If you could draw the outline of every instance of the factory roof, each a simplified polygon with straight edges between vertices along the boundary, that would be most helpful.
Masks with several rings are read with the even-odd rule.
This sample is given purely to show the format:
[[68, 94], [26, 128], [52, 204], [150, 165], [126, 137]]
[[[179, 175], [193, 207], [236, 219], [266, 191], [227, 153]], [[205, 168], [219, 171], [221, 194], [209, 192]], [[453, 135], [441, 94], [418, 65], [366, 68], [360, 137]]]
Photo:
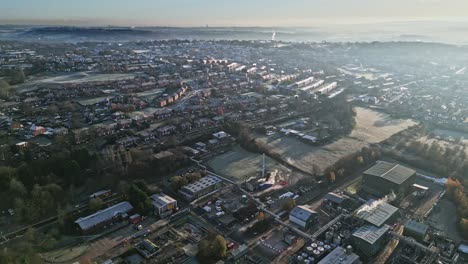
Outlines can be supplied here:
[[404, 226], [405, 229], [410, 231], [413, 232], [424, 235], [426, 234], [429, 228], [429, 226], [425, 224], [420, 223], [412, 220], [409, 220]]
[[217, 177], [212, 175], [208, 175], [210, 176], [206, 176], [195, 182], [183, 187], [184, 190], [188, 190], [193, 193], [196, 193], [202, 190], [218, 183], [222, 180]]
[[400, 184], [404, 182], [416, 173], [416, 171], [398, 164], [383, 161], [379, 161], [377, 164], [365, 171], [364, 174], [377, 177], [380, 177], [395, 183]]
[[381, 226], [383, 227], [377, 227], [369, 225], [367, 225], [361, 227], [353, 233], [353, 237], [355, 237], [363, 240], [370, 244], [373, 244], [387, 232], [390, 228], [390, 226], [386, 225]]
[[343, 264], [351, 264], [360, 263], [359, 260], [359, 256], [354, 253], [350, 252], [351, 253], [347, 253], [345, 249], [341, 247], [337, 247], [318, 263], [319, 264], [334, 264], [338, 263]]
[[296, 218], [306, 222], [309, 218], [315, 215], [317, 215], [317, 213], [311, 209], [305, 206], [297, 206], [291, 210], [290, 215]]
[[97, 225], [110, 220], [116, 216], [127, 213], [133, 209], [133, 206], [128, 202], [125, 201], [120, 203], [99, 211], [91, 215], [77, 219], [75, 223], [79, 225], [82, 230], [87, 230], [92, 228]]
[[368, 222], [369, 223], [379, 227], [388, 221], [399, 209], [389, 204], [384, 202], [380, 203], [376, 201], [372, 203], [365, 204], [358, 209], [356, 215], [360, 218]]
[[348, 196], [344, 195], [337, 194], [332, 192], [328, 192], [324, 197], [324, 199], [328, 199], [327, 200], [335, 203], [340, 204], [344, 201], [349, 198]]
[[155, 194], [151, 196], [150, 195], [150, 199], [153, 201], [153, 205], [158, 208], [176, 202], [176, 200], [169, 196], [163, 193], [159, 194]]

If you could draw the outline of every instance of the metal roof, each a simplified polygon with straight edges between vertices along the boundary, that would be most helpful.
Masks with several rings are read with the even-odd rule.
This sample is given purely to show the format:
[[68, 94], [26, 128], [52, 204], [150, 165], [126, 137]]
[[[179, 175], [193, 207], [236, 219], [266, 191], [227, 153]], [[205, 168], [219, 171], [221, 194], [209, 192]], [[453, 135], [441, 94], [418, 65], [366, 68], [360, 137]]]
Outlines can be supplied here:
[[324, 197], [324, 199], [327, 199], [328, 201], [332, 201], [332, 202], [340, 204], [344, 201], [350, 197], [348, 197], [344, 195], [340, 195], [332, 192], [328, 192]]
[[305, 222], [311, 217], [315, 215], [317, 215], [317, 213], [311, 209], [305, 206], [297, 206], [291, 210], [290, 215]]
[[372, 207], [372, 203], [368, 204], [365, 204], [356, 210], [358, 217], [376, 226], [381, 226], [398, 211], [398, 208], [391, 205], [387, 203], [383, 202]]
[[149, 197], [153, 201], [153, 205], [154, 205], [159, 208], [169, 204], [177, 202], [176, 201], [176, 200], [169, 196], [163, 193], [159, 194], [155, 194]]
[[195, 182], [183, 187], [183, 190], [187, 190], [193, 193], [196, 193], [220, 182], [222, 180], [215, 176], [209, 175], [210, 176], [206, 176]]
[[318, 263], [319, 264], [338, 264], [336, 263], [343, 264], [351, 264], [360, 263], [359, 260], [359, 256], [354, 253], [346, 253], [345, 249], [341, 247], [337, 247]]
[[363, 240], [370, 244], [373, 244], [387, 232], [390, 228], [390, 226], [386, 225], [381, 226], [383, 227], [377, 227], [369, 225], [367, 225], [361, 227], [353, 233], [353, 237], [355, 237]]
[[416, 173], [416, 171], [398, 164], [383, 161], [379, 161], [377, 164], [365, 171], [364, 174], [377, 177], [380, 177], [395, 183], [400, 184], [404, 182]]
[[429, 228], [429, 226], [425, 224], [421, 223], [411, 220], [409, 220], [404, 226], [405, 229], [419, 234], [425, 235], [427, 232]]
[[77, 219], [75, 223], [79, 225], [82, 230], [87, 230], [99, 224], [110, 220], [116, 216], [122, 214], [127, 213], [133, 209], [133, 206], [128, 202], [125, 201], [120, 203], [99, 211], [91, 215]]

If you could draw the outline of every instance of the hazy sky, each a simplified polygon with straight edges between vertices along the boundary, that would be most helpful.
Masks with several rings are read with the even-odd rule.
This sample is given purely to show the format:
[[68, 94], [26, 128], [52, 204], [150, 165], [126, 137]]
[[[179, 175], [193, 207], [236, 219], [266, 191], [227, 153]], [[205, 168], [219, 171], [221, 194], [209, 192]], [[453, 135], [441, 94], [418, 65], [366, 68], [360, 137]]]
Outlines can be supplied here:
[[310, 26], [320, 23], [333, 23], [381, 21], [402, 21], [426, 19], [445, 19], [468, 18], [468, 0], [0, 0], [0, 23], [25, 24], [39, 24], [126, 25], [190, 26], [202, 26], [207, 25], [214, 26]]

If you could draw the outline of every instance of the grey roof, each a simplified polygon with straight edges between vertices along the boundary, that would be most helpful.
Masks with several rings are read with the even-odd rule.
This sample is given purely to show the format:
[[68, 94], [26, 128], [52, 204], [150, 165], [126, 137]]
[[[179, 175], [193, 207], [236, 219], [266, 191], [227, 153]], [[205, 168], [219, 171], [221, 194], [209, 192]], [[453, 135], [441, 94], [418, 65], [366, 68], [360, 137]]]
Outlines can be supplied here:
[[210, 176], [206, 176], [195, 182], [183, 187], [183, 190], [188, 190], [192, 192], [192, 193], [196, 193], [220, 182], [222, 180], [217, 177], [212, 175], [208, 175]]
[[169, 196], [163, 193], [159, 194], [155, 194], [149, 197], [153, 201], [153, 205], [154, 205], [159, 208], [169, 204], [177, 202], [176, 201], [176, 200]]
[[404, 226], [405, 230], [407, 230], [420, 234], [425, 235], [427, 232], [429, 228], [429, 226], [425, 224], [421, 223], [411, 220], [409, 220]]
[[326, 199], [335, 203], [341, 204], [339, 203], [341, 203], [347, 199], [350, 198], [344, 195], [340, 195], [332, 192], [328, 192], [324, 197], [324, 199]]
[[369, 225], [367, 225], [361, 227], [353, 233], [353, 237], [355, 237], [363, 240], [370, 244], [373, 244], [387, 232], [390, 228], [390, 226], [386, 225], [381, 226], [383, 227], [377, 227]]
[[301, 220], [305, 222], [311, 217], [317, 215], [317, 213], [311, 209], [305, 206], [297, 206], [291, 210], [290, 215]]
[[358, 217], [376, 226], [381, 226], [391, 217], [398, 211], [398, 208], [391, 205], [387, 203], [381, 203], [377, 205], [373, 207], [373, 206], [369, 204], [365, 204], [358, 209], [356, 210], [357, 214]]
[[127, 213], [133, 209], [133, 206], [128, 202], [125, 201], [120, 203], [99, 211], [91, 215], [77, 219], [75, 223], [79, 225], [82, 230], [87, 230], [99, 224], [110, 220], [114, 217], [120, 214]]
[[379, 161], [377, 164], [365, 171], [364, 174], [377, 177], [380, 177], [395, 183], [400, 184], [404, 182], [416, 173], [416, 171], [398, 164], [383, 161]]
[[359, 263], [359, 256], [354, 253], [347, 254], [344, 248], [340, 247], [337, 247], [318, 263], [319, 264], [337, 264], [335, 263], [344, 264], [352, 264]]

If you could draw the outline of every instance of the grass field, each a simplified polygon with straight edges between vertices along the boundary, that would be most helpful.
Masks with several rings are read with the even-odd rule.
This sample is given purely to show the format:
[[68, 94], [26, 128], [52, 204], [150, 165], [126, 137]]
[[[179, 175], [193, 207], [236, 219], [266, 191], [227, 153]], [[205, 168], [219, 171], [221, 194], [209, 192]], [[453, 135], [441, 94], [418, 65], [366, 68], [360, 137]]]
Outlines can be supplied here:
[[308, 172], [313, 173], [312, 165], [315, 164], [322, 170], [333, 164], [342, 157], [351, 154], [372, 143], [378, 143], [403, 130], [416, 124], [414, 121], [408, 120], [393, 119], [387, 115], [368, 109], [358, 107], [356, 110], [356, 125], [351, 134], [329, 144], [322, 146], [313, 146], [306, 144], [299, 140], [294, 138], [285, 136], [278, 138], [263, 136], [257, 139], [261, 141], [274, 151], [280, 154], [290, 163]]
[[[262, 155], [250, 152], [245, 150], [239, 146], [235, 146], [232, 150], [221, 155], [219, 155], [212, 159], [207, 163], [216, 173], [229, 178], [235, 181], [242, 181], [250, 177], [260, 176], [262, 169]], [[303, 176], [297, 173], [294, 173], [290, 170], [267, 156], [265, 156], [265, 166], [266, 172], [270, 172], [278, 170], [279, 176], [288, 182], [298, 179]]]

